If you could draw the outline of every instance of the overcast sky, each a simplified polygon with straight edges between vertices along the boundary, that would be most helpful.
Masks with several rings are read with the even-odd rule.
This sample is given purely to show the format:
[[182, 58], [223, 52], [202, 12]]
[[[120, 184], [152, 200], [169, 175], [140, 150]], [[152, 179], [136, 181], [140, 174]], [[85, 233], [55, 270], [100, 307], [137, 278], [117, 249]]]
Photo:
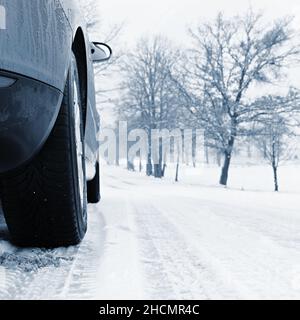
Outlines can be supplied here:
[[105, 22], [109, 24], [124, 22], [125, 26], [123, 33], [123, 40], [131, 44], [139, 37], [146, 34], [155, 34], [160, 33], [166, 35], [176, 41], [181, 42], [185, 40], [187, 27], [196, 23], [197, 21], [214, 17], [218, 11], [222, 11], [226, 14], [231, 15], [242, 13], [251, 6], [256, 10], [263, 10], [270, 19], [284, 15], [293, 15], [296, 17], [295, 24], [300, 26], [300, 0], [294, 0], [207, 0], [203, 1], [199, 0], [181, 0], [183, 1], [172, 0], [94, 0], [99, 2], [102, 17]]
[[[209, 20], [215, 17], [219, 11], [223, 11], [225, 15], [232, 16], [238, 14], [243, 14], [247, 9], [251, 7], [256, 11], [262, 10], [267, 18], [271, 20], [287, 15], [295, 16], [294, 27], [300, 30], [300, 0], [294, 0], [204, 0], [183, 0], [181, 1], [175, 0], [94, 0], [99, 2], [99, 13], [106, 27], [110, 25], [118, 24], [123, 22], [124, 26], [120, 39], [112, 45], [122, 48], [127, 47], [132, 47], [141, 36], [157, 34], [161, 34], [167, 36], [179, 45], [189, 41], [187, 34], [188, 27], [195, 25], [198, 21]], [[278, 83], [274, 89], [275, 92], [286, 91], [290, 85], [299, 86], [300, 80], [300, 68], [295, 68], [289, 72], [289, 76], [282, 83]], [[253, 93], [257, 91], [264, 92], [261, 86], [258, 88], [254, 88]], [[102, 113], [106, 119], [105, 114], [111, 112]], [[268, 87], [266, 91], [271, 91]]]

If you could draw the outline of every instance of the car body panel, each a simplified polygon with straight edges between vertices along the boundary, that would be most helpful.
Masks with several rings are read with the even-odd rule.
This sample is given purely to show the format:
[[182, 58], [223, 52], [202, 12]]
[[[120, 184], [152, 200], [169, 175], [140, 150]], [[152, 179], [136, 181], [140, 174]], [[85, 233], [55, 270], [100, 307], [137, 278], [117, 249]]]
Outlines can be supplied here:
[[[30, 160], [38, 152], [49, 135], [57, 117], [61, 103], [70, 63], [73, 42], [79, 27], [84, 35], [87, 74], [86, 85], [86, 123], [85, 138], [88, 172], [93, 172], [98, 156], [98, 147], [99, 117], [96, 107], [94, 81], [94, 74], [89, 41], [81, 11], [76, 0], [0, 0], [0, 5], [6, 9], [6, 30], [0, 30], [0, 72], [17, 78], [17, 83], [9, 88], [0, 88], [0, 147], [2, 151], [7, 141], [11, 141], [11, 147], [6, 149], [7, 153], [5, 157], [0, 155], [0, 174]], [[13, 159], [15, 153], [19, 155], [17, 161], [8, 163], [6, 159]], [[29, 139], [24, 142], [24, 128], [26, 128]], [[36, 91], [33, 95], [29, 87], [31, 82]], [[12, 93], [15, 90], [19, 91], [16, 99]], [[20, 87], [21, 83], [27, 83], [27, 87]], [[89, 179], [93, 179], [93, 174], [89, 174]], [[17, 126], [18, 130], [12, 130]], [[14, 115], [18, 115], [15, 120]]]
[[[0, 106], [0, 144], [1, 148], [0, 161], [0, 172], [6, 172], [21, 165], [40, 149], [49, 135], [53, 127], [62, 101], [63, 95], [59, 90], [38, 81], [18, 75], [18, 80], [14, 85], [7, 88], [0, 88], [0, 95], [1, 99]], [[0, 72], [0, 76], [12, 76], [11, 73]]]
[[60, 0], [62, 7], [63, 7], [72, 29], [74, 33], [80, 28], [81, 28], [85, 37], [85, 44], [87, 56], [87, 102], [86, 100], [87, 108], [86, 120], [85, 139], [85, 146], [87, 169], [87, 179], [92, 180], [96, 172], [96, 164], [98, 160], [99, 140], [98, 140], [100, 129], [100, 117], [97, 109], [95, 95], [94, 74], [94, 70], [90, 47], [90, 43], [87, 32], [86, 28], [85, 23], [82, 19], [82, 15], [75, 14], [79, 11], [82, 11], [77, 1], [71, 0]]
[[86, 100], [87, 108], [86, 119], [85, 142], [85, 148], [87, 168], [87, 179], [92, 180], [95, 174], [96, 164], [99, 160], [98, 158], [99, 142], [98, 138], [100, 130], [100, 118], [97, 109], [95, 96], [94, 75], [93, 61], [91, 56], [90, 43], [87, 32], [85, 22], [81, 14], [75, 14], [83, 10], [82, 9], [77, 1], [71, 0], [60, 0], [61, 5], [69, 22], [75, 36], [76, 31], [80, 28], [85, 36], [85, 41], [87, 65], [87, 102]]
[[4, 70], [20, 74], [45, 83], [63, 91], [69, 67], [70, 55], [70, 50], [72, 43], [72, 31], [64, 12], [58, 0], [1, 0], [0, 3], [6, 9], [6, 29], [0, 31], [0, 70]]

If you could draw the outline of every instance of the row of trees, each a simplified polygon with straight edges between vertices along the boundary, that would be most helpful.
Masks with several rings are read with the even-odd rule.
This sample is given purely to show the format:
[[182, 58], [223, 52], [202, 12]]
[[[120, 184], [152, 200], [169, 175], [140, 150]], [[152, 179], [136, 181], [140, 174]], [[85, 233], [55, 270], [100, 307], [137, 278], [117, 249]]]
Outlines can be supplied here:
[[[299, 98], [299, 91], [293, 88], [285, 95], [263, 95], [258, 92], [253, 95], [253, 86], [259, 84], [269, 84], [269, 88], [283, 76], [286, 68], [296, 65], [299, 55], [299, 49], [294, 32], [291, 27], [291, 19], [284, 18], [266, 26], [262, 15], [255, 14], [250, 10], [245, 16], [226, 19], [220, 13], [213, 22], [202, 24], [190, 30], [191, 46], [184, 52], [174, 47], [171, 42], [162, 37], [154, 37], [150, 39], [141, 39], [133, 53], [123, 57], [118, 53], [110, 63], [98, 66], [96, 70], [96, 76], [100, 83], [111, 74], [114, 69], [120, 70], [123, 78], [121, 98], [117, 104], [118, 120], [128, 120], [129, 129], [143, 128], [148, 131], [149, 147], [147, 162], [147, 174], [162, 177], [165, 171], [166, 165], [161, 145], [159, 149], [159, 164], [152, 165], [151, 130], [155, 129], [202, 128], [205, 133], [205, 148], [214, 150], [219, 162], [223, 154], [223, 162], [220, 183], [226, 186], [231, 161], [236, 141], [252, 141], [260, 150], [273, 168], [275, 189], [278, 190], [278, 167], [281, 161], [289, 157], [290, 153], [289, 140], [294, 134], [294, 128], [298, 126]], [[92, 0], [85, 0], [84, 5], [86, 18], [91, 35], [99, 37], [110, 43], [117, 40], [122, 28], [122, 24], [111, 26], [105, 29], [98, 13], [97, 3]], [[112, 91], [97, 90], [98, 100], [103, 104]], [[197, 152], [193, 149], [193, 162], [195, 166]], [[129, 168], [133, 168], [132, 159], [129, 160]], [[179, 158], [176, 176], [178, 178]]]
[[[124, 59], [121, 66], [124, 90], [118, 104], [118, 113], [119, 119], [128, 121], [129, 127], [146, 129], [149, 133], [152, 129], [200, 128], [205, 131], [205, 145], [223, 156], [223, 163], [219, 183], [226, 186], [232, 157], [237, 139], [251, 137], [258, 141], [257, 145], [263, 148], [273, 168], [276, 192], [279, 188], [277, 171], [280, 160], [286, 149], [286, 140], [293, 134], [299, 110], [300, 95], [297, 89], [291, 88], [285, 95], [263, 94], [259, 89], [258, 84], [267, 84], [270, 89], [284, 75], [287, 68], [297, 64], [300, 52], [295, 33], [291, 26], [292, 19], [284, 18], [265, 25], [263, 15], [255, 14], [250, 10], [247, 14], [229, 19], [219, 14], [213, 22], [204, 23], [195, 28], [189, 30], [191, 41], [190, 47], [183, 51], [176, 48], [167, 39], [160, 37], [139, 40], [135, 50]], [[152, 166], [151, 144], [149, 140], [147, 174], [162, 177], [164, 170], [162, 153], [158, 164]]]

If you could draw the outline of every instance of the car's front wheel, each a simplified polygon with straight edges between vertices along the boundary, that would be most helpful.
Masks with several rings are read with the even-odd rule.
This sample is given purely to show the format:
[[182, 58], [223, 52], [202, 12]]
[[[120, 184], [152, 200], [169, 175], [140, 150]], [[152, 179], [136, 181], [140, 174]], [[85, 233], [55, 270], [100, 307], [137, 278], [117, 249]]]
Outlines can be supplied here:
[[87, 190], [85, 170], [85, 159], [82, 111], [78, 70], [75, 56], [72, 54], [72, 60], [66, 85], [62, 105], [54, 128], [46, 143], [40, 152], [30, 163], [1, 179], [1, 191], [2, 205], [6, 220], [13, 242], [22, 246], [35, 246], [52, 247], [74, 245], [79, 243], [83, 238], [87, 229]]

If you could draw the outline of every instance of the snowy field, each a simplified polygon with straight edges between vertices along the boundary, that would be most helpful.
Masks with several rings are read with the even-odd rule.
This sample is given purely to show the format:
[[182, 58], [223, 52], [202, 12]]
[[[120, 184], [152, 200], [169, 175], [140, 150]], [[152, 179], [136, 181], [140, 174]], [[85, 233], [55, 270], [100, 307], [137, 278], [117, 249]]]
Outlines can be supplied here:
[[300, 246], [299, 177], [300, 165], [291, 165], [280, 168], [281, 193], [274, 193], [271, 168], [263, 166], [241, 166], [233, 165], [228, 189], [217, 186], [219, 169], [215, 167], [187, 168], [180, 169], [180, 183], [174, 183], [174, 168], [167, 168], [167, 177], [162, 181], [120, 168], [106, 166], [102, 168], [103, 180], [102, 192], [103, 200], [98, 206], [89, 206], [89, 232], [83, 243], [77, 247], [49, 250], [16, 248], [10, 244], [4, 221], [0, 216], [0, 298], [7, 299], [166, 299], [300, 299]]

